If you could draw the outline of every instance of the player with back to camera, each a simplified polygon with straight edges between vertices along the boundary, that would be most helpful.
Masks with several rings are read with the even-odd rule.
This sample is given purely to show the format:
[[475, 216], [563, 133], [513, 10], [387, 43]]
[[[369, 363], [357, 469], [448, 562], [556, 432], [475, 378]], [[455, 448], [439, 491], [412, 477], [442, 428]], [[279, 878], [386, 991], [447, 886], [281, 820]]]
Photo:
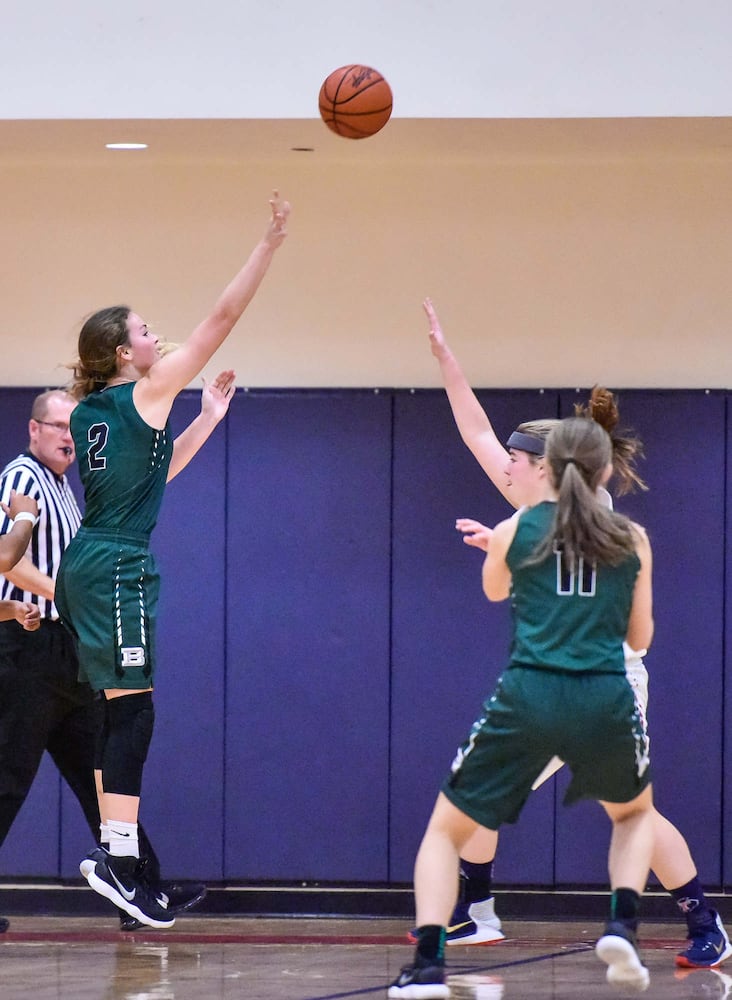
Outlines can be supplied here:
[[[210, 314], [177, 349], [160, 357], [157, 340], [141, 317], [124, 305], [95, 312], [82, 326], [72, 392], [80, 401], [71, 418], [86, 506], [81, 527], [63, 555], [57, 579], [56, 600], [62, 619], [78, 639], [80, 670], [95, 690], [104, 691], [106, 713], [98, 750], [101, 818], [109, 849], [95, 848], [79, 867], [92, 888], [139, 921], [156, 928], [174, 924], [163, 897], [138, 874], [138, 819], [143, 768], [152, 734], [154, 715], [152, 696], [156, 663], [155, 632], [159, 579], [148, 546], [166, 483], [181, 471], [212, 431], [199, 417], [172, 442], [168, 418], [176, 396], [199, 373], [228, 336], [256, 292], [285, 236], [290, 205], [274, 194], [268, 228], [240, 271], [224, 289]], [[232, 371], [222, 392], [229, 397], [234, 391]]]
[[[521, 424], [509, 439], [507, 448], [502, 445], [446, 340], [432, 303], [428, 298], [423, 305], [429, 320], [431, 351], [438, 361], [453, 415], [462, 439], [501, 494], [516, 508], [533, 504], [543, 488], [547, 472], [544, 457], [545, 438], [557, 420], [536, 420]], [[707, 902], [689, 847], [679, 830], [653, 807], [654, 845], [650, 868], [674, 900], [687, 922], [688, 947], [676, 956], [676, 964], [683, 967], [715, 967], [732, 956], [732, 947], [719, 915]], [[460, 897], [448, 931], [448, 944], [489, 943], [503, 938], [491, 891], [492, 867], [497, 847], [497, 833], [479, 830], [465, 847], [461, 858]], [[642, 454], [642, 444], [636, 437], [616, 432], [619, 417], [614, 395], [607, 390], [596, 387], [587, 406], [574, 408], [578, 413], [596, 419], [612, 437], [614, 469], [620, 496], [638, 486], [645, 488], [635, 468], [636, 457]], [[642, 657], [646, 650], [634, 650], [625, 644], [626, 674], [636, 696], [641, 717], [645, 723], [648, 697], [648, 676]], [[460, 518], [456, 523], [467, 544], [488, 551], [491, 531], [473, 519]], [[534, 783], [534, 789], [555, 772], [562, 763], [557, 758]], [[613, 506], [610, 494], [603, 488], [599, 494], [608, 506]]]
[[642, 991], [650, 978], [638, 955], [636, 937], [640, 899], [647, 879], [654, 834], [648, 749], [645, 730], [624, 672], [623, 640], [635, 648], [649, 647], [653, 631], [650, 545], [644, 529], [604, 506], [596, 493], [612, 473], [610, 438], [599, 424], [582, 416], [561, 421], [547, 436], [544, 488], [533, 504], [495, 527], [483, 569], [483, 590], [490, 602], [511, 598], [513, 631], [509, 662], [444, 780], [417, 856], [414, 875], [417, 916], [417, 943], [414, 958], [388, 990], [390, 1000], [439, 1000], [451, 994], [445, 982], [444, 951], [446, 926], [456, 900], [459, 857], [480, 827], [496, 832], [502, 823], [516, 821], [535, 781], [553, 755], [561, 756], [573, 773], [564, 801], [567, 806], [585, 797], [601, 802], [612, 823], [608, 865], [612, 894], [609, 920], [595, 948], [611, 984]]

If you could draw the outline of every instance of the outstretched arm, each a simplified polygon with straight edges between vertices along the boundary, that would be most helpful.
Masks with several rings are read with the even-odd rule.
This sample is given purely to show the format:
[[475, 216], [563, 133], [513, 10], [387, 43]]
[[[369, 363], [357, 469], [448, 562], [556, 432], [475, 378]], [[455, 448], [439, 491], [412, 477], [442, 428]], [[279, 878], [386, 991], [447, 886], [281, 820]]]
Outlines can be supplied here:
[[54, 600], [55, 584], [53, 579], [40, 571], [27, 555], [23, 555], [20, 559], [10, 570], [6, 570], [3, 575], [16, 587], [20, 590], [52, 600]]
[[183, 470], [200, 449], [227, 412], [235, 391], [235, 373], [230, 369], [219, 374], [212, 383], [206, 383], [205, 378], [201, 399], [201, 412], [174, 441], [173, 453], [167, 479], [169, 483], [177, 474]]
[[487, 415], [470, 386], [457, 360], [445, 340], [441, 325], [431, 300], [428, 298], [422, 303], [430, 325], [429, 339], [432, 352], [438, 361], [443, 381], [458, 430], [464, 442], [498, 490], [509, 502], [513, 503], [508, 491], [505, 470], [509, 455], [499, 440]]
[[220, 295], [209, 316], [198, 325], [188, 339], [176, 350], [162, 357], [134, 387], [134, 399], [136, 407], [145, 421], [155, 428], [164, 426], [174, 398], [204, 367], [229, 334], [254, 296], [269, 267], [275, 251], [286, 238], [286, 225], [290, 210], [289, 203], [280, 201], [276, 191], [270, 201], [271, 215], [266, 231], [242, 268]]

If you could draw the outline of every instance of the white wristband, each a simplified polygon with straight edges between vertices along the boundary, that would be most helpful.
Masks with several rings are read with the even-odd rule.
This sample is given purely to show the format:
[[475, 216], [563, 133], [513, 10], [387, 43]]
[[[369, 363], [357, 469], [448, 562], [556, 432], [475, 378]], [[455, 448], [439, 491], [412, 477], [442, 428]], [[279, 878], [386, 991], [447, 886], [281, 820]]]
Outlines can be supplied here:
[[19, 521], [28, 521], [32, 523], [33, 527], [38, 523], [38, 516], [31, 513], [27, 511], [20, 511], [15, 517], [12, 523], [12, 526]]

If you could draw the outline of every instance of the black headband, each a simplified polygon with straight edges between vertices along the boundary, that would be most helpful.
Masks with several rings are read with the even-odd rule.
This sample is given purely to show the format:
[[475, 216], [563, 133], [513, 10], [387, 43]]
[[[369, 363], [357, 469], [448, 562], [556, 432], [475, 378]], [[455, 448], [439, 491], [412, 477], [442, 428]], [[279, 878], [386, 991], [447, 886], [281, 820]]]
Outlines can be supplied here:
[[518, 431], [513, 431], [506, 443], [508, 448], [512, 448], [533, 454], [543, 456], [545, 451], [545, 439]]

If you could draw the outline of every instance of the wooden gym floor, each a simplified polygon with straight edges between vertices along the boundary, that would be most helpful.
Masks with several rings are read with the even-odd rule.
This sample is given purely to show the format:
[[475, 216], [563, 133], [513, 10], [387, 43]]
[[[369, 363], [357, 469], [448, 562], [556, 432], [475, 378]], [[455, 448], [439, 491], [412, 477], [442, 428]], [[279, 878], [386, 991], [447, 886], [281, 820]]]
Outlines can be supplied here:
[[[404, 935], [409, 926], [404, 920], [318, 918], [270, 919], [186, 915], [170, 930], [121, 934], [115, 917], [12, 916], [10, 930], [0, 937], [0, 997], [4, 1000], [200, 1000], [349, 1000], [386, 997], [386, 986], [413, 955]], [[525, 920], [506, 920], [507, 940], [496, 945], [448, 948], [449, 980], [454, 1000], [596, 1000], [626, 996], [605, 984], [603, 967], [591, 949], [602, 926], [593, 920], [544, 922]], [[651, 972], [651, 986], [643, 996], [649, 1000], [732, 1000], [732, 959], [729, 972], [706, 970], [683, 972], [674, 967], [674, 954], [683, 943], [683, 923], [643, 923], [641, 944], [643, 957]]]

